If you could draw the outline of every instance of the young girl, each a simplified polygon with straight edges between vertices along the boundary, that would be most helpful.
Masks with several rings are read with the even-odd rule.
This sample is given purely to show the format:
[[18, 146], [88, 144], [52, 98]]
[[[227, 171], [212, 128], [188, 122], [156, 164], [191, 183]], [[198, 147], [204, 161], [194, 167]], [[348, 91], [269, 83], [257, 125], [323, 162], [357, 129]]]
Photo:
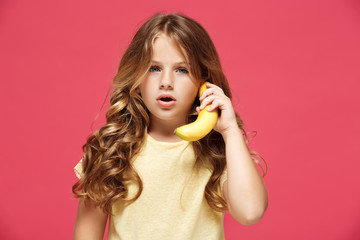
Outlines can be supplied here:
[[[202, 26], [190, 18], [176, 14], [156, 14], [140, 27], [123, 57], [113, 83], [114, 89], [110, 97], [111, 105], [106, 114], [107, 123], [89, 137], [83, 147], [83, 159], [74, 167], [79, 180], [73, 186], [74, 195], [80, 198], [77, 213], [74, 234], [74, 239], [102, 239], [108, 216], [109, 220], [108, 239], [217, 239], [224, 239], [223, 218], [226, 209], [240, 223], [246, 225], [255, 223], [261, 219], [267, 207], [267, 191], [254, 163], [256, 153], [248, 149], [246, 132], [243, 127], [243, 122], [233, 108], [229, 86], [222, 70], [216, 50], [209, 36]], [[195, 120], [198, 112], [210, 104], [208, 111], [219, 111], [219, 117], [213, 130], [203, 139], [193, 142], [183, 140], [173, 134], [176, 128]], [[206, 81], [210, 82], [200, 98], [197, 97], [199, 86]]]

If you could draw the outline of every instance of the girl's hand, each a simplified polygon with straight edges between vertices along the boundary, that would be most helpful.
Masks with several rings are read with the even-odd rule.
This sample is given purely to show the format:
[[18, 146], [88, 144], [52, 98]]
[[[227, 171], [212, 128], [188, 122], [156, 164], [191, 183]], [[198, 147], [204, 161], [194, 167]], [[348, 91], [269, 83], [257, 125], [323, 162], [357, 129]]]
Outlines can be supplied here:
[[215, 111], [218, 107], [220, 111], [219, 113], [219, 117], [215, 126], [213, 129], [223, 135], [229, 133], [233, 129], [238, 127], [236, 120], [235, 113], [230, 99], [226, 96], [221, 88], [216, 85], [209, 83], [205, 84], [208, 88], [203, 93], [199, 99], [201, 103], [199, 108], [197, 106], [197, 111], [203, 110], [207, 105], [210, 105], [207, 110], [210, 111]]

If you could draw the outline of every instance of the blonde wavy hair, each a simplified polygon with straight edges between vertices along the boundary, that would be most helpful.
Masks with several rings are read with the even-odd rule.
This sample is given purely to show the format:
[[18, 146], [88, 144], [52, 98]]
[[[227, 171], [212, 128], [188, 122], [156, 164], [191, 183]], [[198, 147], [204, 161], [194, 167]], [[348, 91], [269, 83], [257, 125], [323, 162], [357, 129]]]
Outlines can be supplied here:
[[[152, 49], [153, 40], [161, 33], [165, 33], [171, 38], [186, 52], [190, 65], [190, 73], [201, 82], [208, 81], [222, 88], [226, 96], [231, 99], [231, 94], [227, 80], [223, 72], [217, 52], [213, 43], [205, 29], [198, 23], [192, 19], [180, 14], [173, 13], [168, 15], [160, 13], [153, 16], [139, 28], [122, 58], [116, 75], [113, 80], [114, 89], [110, 96], [110, 106], [106, 113], [106, 123], [100, 129], [93, 132], [82, 147], [83, 151], [83, 159], [82, 163], [83, 171], [82, 177], [73, 185], [72, 190], [75, 197], [93, 200], [106, 214], [112, 214], [112, 206], [117, 200], [121, 200], [128, 204], [137, 200], [143, 189], [143, 184], [140, 177], [134, 168], [132, 162], [140, 151], [146, 138], [147, 130], [150, 122], [149, 113], [137, 89], [146, 76], [151, 65]], [[221, 134], [213, 130], [205, 137], [199, 141], [191, 142], [196, 156], [194, 168], [208, 167], [213, 172], [205, 188], [205, 197], [210, 207], [216, 211], [223, 212], [227, 210], [227, 204], [220, 191], [220, 178], [226, 167], [225, 144]], [[138, 193], [132, 198], [128, 199], [128, 190], [127, 184], [131, 182], [135, 182], [138, 187]], [[258, 153], [249, 149], [252, 159], [261, 167], [264, 177], [267, 170], [266, 161], [265, 168], [260, 165], [257, 158], [264, 160]], [[188, 117], [188, 122], [193, 122], [197, 118], [195, 108], [200, 105], [197, 98]], [[237, 113], [236, 116], [238, 125], [248, 144], [248, 137], [242, 120]]]

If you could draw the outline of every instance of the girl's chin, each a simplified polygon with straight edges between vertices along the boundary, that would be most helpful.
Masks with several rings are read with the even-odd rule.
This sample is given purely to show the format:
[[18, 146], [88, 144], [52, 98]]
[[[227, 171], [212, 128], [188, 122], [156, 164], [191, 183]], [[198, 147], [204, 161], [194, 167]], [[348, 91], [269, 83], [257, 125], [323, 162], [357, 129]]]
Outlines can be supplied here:
[[161, 124], [169, 125], [173, 125], [177, 127], [179, 124], [186, 123], [186, 119], [182, 118], [184, 117], [178, 117], [181, 116], [185, 116], [181, 114], [179, 115], [177, 112], [177, 114], [171, 111], [162, 111], [162, 112], [155, 114], [150, 114], [150, 118], [152, 122], [161, 122]]

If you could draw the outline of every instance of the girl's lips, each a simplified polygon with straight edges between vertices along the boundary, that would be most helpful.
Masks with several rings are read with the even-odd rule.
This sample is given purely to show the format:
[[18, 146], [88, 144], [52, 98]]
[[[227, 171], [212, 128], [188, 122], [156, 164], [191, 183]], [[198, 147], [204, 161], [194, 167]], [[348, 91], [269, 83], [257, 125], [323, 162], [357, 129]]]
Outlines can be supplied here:
[[158, 104], [163, 107], [172, 107], [175, 103], [175, 101], [174, 100], [168, 101], [164, 101], [160, 99], [156, 101], [158, 102]]
[[157, 99], [158, 104], [163, 107], [171, 107], [175, 104], [176, 100], [172, 95], [168, 94], [161, 94]]

